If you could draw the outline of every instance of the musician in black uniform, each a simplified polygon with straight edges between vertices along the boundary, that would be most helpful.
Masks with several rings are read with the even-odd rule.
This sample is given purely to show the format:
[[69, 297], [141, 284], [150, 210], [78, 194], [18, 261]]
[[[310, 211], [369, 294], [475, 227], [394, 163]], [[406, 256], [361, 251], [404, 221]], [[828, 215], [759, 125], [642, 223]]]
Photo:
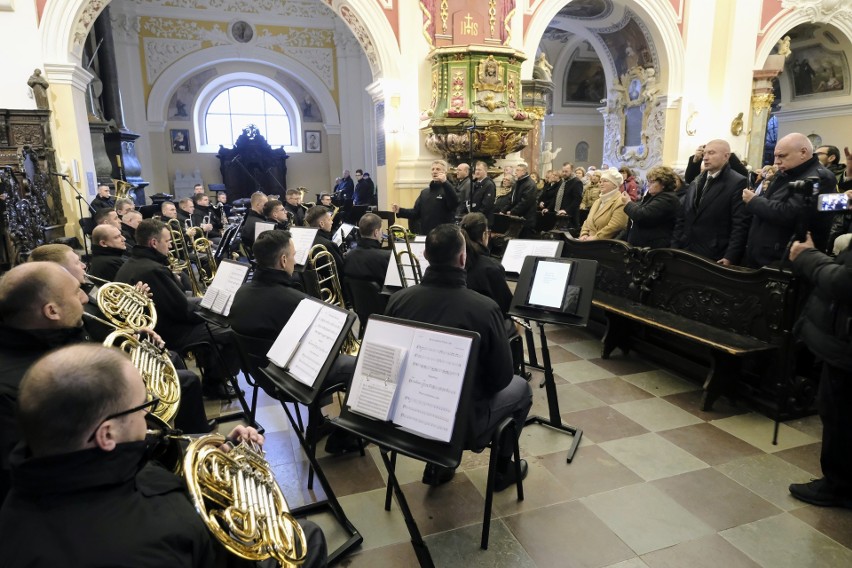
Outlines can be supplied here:
[[96, 277], [104, 280], [113, 281], [117, 272], [124, 263], [126, 259], [127, 248], [122, 231], [110, 225], [100, 225], [95, 227], [92, 234], [92, 252], [89, 264], [89, 273]]
[[390, 249], [381, 249], [382, 233], [382, 220], [377, 214], [367, 213], [360, 218], [359, 225], [359, 232], [360, 236], [355, 247], [346, 254], [343, 272], [346, 279], [368, 280], [377, 283], [379, 287], [383, 285], [388, 265], [392, 254]]
[[507, 284], [505, 269], [498, 261], [490, 256], [488, 248], [489, 235], [487, 221], [483, 213], [469, 213], [461, 221], [461, 227], [465, 238], [467, 259], [465, 266], [467, 287], [493, 299], [499, 306], [505, 318], [508, 313], [513, 295]]
[[[397, 292], [390, 298], [385, 315], [411, 320], [479, 332], [481, 340], [478, 353], [472, 354], [475, 366], [473, 403], [474, 427], [467, 441], [467, 449], [477, 449], [486, 446], [492, 437], [495, 426], [510, 414], [516, 419], [518, 437], [532, 403], [532, 394], [528, 385], [521, 377], [513, 376], [513, 364], [502, 313], [499, 306], [493, 300], [467, 288], [464, 268], [466, 261], [465, 241], [459, 228], [446, 223], [436, 228], [427, 237], [424, 253], [429, 265], [420, 284]], [[511, 461], [513, 444], [504, 439], [498, 460], [495, 490], [500, 491], [515, 483], [515, 468]], [[455, 472], [428, 464], [422, 482], [438, 486], [450, 480]], [[527, 465], [523, 459], [521, 465], [522, 476], [526, 477]]]
[[[149, 461], [145, 414], [154, 410], [140, 375], [122, 352], [98, 346], [78, 345], [56, 351], [39, 360], [26, 374], [20, 390], [19, 419], [24, 441], [12, 455], [13, 488], [0, 513], [0, 555], [9, 566], [77, 566], [198, 567], [259, 565], [231, 555], [211, 534], [186, 494], [186, 482], [155, 462]], [[304, 522], [309, 552], [304, 566], [326, 566], [325, 538], [315, 524]], [[229, 437], [262, 444], [264, 438], [252, 428], [237, 426]]]
[[419, 222], [418, 234], [426, 234], [434, 228], [443, 223], [452, 223], [455, 219], [455, 212], [458, 206], [458, 196], [453, 186], [447, 179], [447, 163], [442, 160], [435, 160], [431, 167], [432, 180], [427, 188], [423, 189], [415, 202], [413, 208], [400, 208], [398, 204], [394, 203], [391, 208], [399, 217]]
[[110, 195], [110, 188], [106, 185], [99, 185], [97, 189], [96, 197], [92, 199], [90, 206], [96, 211], [102, 209], [115, 209], [115, 198]]
[[284, 206], [287, 211], [290, 218], [291, 226], [296, 227], [301, 227], [305, 225], [305, 218], [306, 210], [301, 204], [302, 195], [300, 190], [296, 189], [288, 189], [286, 193], [286, 202]]
[[305, 216], [305, 222], [309, 227], [318, 228], [315, 244], [320, 244], [326, 247], [333, 257], [338, 275], [342, 275], [344, 267], [344, 259], [338, 247], [333, 241], [333, 236], [331, 232], [333, 221], [330, 210], [323, 206], [319, 205], [313, 207], [308, 210]]
[[143, 218], [141, 212], [134, 210], [125, 213], [121, 220], [121, 232], [125, 239], [125, 244], [128, 251], [130, 251], [136, 245], [135, 234], [136, 229]]
[[266, 221], [275, 224], [275, 229], [280, 230], [287, 230], [289, 227], [289, 217], [283, 203], [275, 198], [267, 201], [263, 207], [263, 215]]
[[193, 196], [194, 211], [191, 216], [192, 222], [194, 226], [201, 227], [205, 232], [206, 238], [211, 239], [216, 239], [222, 236], [223, 225], [220, 210], [211, 207], [209, 196], [203, 193], [198, 193]]
[[240, 231], [241, 243], [250, 251], [253, 245], [255, 236], [255, 226], [258, 221], [267, 221], [263, 215], [263, 208], [268, 199], [265, 193], [259, 191], [252, 194], [250, 201], [250, 208], [246, 211], [243, 225]]

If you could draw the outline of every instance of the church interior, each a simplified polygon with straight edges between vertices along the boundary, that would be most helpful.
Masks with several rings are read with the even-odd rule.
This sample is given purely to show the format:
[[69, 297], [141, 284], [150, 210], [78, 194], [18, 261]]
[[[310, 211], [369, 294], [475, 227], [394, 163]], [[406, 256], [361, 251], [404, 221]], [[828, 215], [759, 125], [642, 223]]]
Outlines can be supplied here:
[[[787, 134], [802, 133], [815, 146], [852, 146], [852, 1], [842, 0], [252, 0], [0, 0], [0, 49], [7, 54], [0, 91], [1, 270], [23, 263], [32, 249], [48, 242], [83, 243], [87, 206], [102, 185], [132, 187], [137, 209], [163, 200], [192, 197], [194, 186], [227, 191], [229, 201], [250, 197], [256, 188], [283, 197], [289, 188], [303, 189], [306, 202], [334, 189], [344, 172], [360, 169], [373, 176], [378, 210], [412, 206], [429, 180], [433, 160], [445, 159], [451, 166], [483, 158], [494, 176], [522, 161], [540, 176], [566, 162], [585, 169], [628, 166], [641, 182], [652, 167], [667, 166], [682, 174], [697, 147], [717, 138], [753, 170], [772, 163], [775, 143]], [[400, 455], [395, 473], [436, 566], [571, 566], [592, 568], [741, 567], [785, 568], [852, 566], [852, 509], [810, 506], [790, 496], [787, 485], [819, 478], [822, 425], [812, 406], [787, 415], [748, 396], [720, 396], [710, 408], [704, 405], [706, 367], [637, 349], [601, 357], [602, 327], [546, 326], [561, 419], [584, 430], [574, 461], [565, 462], [573, 437], [543, 426], [527, 426], [519, 439], [520, 455], [530, 464], [522, 502], [512, 488], [494, 495], [489, 548], [480, 549], [490, 452], [465, 452], [454, 480], [437, 488], [419, 482], [423, 463]], [[338, 500], [364, 541], [337, 560], [339, 566], [412, 566], [421, 563], [397, 500], [384, 510], [388, 473], [377, 445], [369, 444], [364, 454], [316, 455]], [[326, 498], [321, 486], [308, 489], [309, 462], [280, 403], [260, 390], [256, 418], [264, 428], [266, 457], [292, 508]], [[532, 414], [546, 415], [550, 408], [542, 370], [531, 369]], [[323, 529], [331, 551], [349, 538], [326, 513], [311, 516]], [[236, 159], [240, 144], [261, 146], [258, 163]], [[234, 411], [238, 405], [206, 400], [208, 418]], [[534, 337], [533, 352], [542, 355], [541, 339]]]

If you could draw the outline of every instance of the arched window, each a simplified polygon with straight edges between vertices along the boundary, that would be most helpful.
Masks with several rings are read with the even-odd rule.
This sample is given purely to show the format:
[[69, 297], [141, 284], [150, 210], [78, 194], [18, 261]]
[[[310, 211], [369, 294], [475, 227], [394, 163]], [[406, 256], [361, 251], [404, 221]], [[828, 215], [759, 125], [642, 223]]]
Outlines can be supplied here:
[[588, 162], [589, 145], [586, 141], [581, 141], [576, 145], [575, 149], [574, 162]]
[[289, 116], [282, 103], [266, 90], [252, 85], [240, 85], [227, 88], [216, 95], [207, 108], [204, 116], [206, 140], [202, 142], [214, 147], [221, 145], [230, 147], [248, 124], [255, 124], [272, 147], [292, 145], [292, 135]]

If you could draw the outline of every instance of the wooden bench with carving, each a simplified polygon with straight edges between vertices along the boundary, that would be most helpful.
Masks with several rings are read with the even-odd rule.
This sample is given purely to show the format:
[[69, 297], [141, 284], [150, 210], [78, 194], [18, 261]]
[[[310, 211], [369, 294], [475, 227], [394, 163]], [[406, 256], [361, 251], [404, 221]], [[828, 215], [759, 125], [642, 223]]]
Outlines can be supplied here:
[[[678, 338], [680, 346], [686, 346], [690, 358], [709, 362], [701, 405], [702, 410], [709, 410], [720, 394], [727, 393], [742, 376], [745, 365], [752, 375], [759, 375], [758, 385], [777, 402], [778, 417], [783, 409], [797, 404], [795, 397], [813, 399], [813, 385], [799, 385], [804, 392], [796, 393], [795, 347], [792, 331], [799, 307], [799, 281], [789, 272], [771, 268], [753, 270], [720, 266], [703, 257], [682, 250], [634, 248], [619, 240], [584, 241], [567, 240], [562, 256], [598, 260], [598, 270], [593, 305], [606, 315], [606, 329], [602, 342], [602, 358], [607, 359], [617, 347], [627, 354], [635, 339], [643, 335], [657, 335], [663, 350], [672, 346], [665, 344], [665, 338]], [[799, 407], [810, 402], [798, 400]]]

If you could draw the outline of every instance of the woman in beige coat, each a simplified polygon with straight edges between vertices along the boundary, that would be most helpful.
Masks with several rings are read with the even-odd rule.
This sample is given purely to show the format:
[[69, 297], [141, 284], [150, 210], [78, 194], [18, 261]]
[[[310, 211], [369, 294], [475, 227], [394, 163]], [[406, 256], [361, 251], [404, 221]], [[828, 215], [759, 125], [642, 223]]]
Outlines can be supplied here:
[[581, 229], [580, 240], [613, 239], [628, 226], [628, 218], [624, 210], [624, 205], [620, 199], [618, 189], [623, 184], [623, 177], [614, 167], [608, 170], [601, 172], [600, 197], [593, 203], [588, 216]]

